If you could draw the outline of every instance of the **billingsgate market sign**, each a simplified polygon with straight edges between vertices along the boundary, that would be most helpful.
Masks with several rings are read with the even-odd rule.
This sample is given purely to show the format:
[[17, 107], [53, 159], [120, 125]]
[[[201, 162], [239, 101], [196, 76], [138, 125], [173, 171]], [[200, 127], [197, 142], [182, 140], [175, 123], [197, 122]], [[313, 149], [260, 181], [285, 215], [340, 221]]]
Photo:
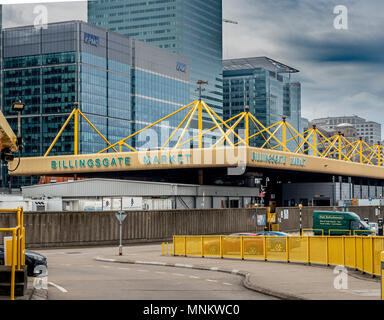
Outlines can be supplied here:
[[193, 168], [235, 167], [241, 166], [260, 168], [312, 172], [331, 174], [341, 174], [346, 175], [379, 178], [384, 179], [384, 168], [371, 165], [342, 161], [334, 159], [315, 157], [287, 152], [249, 147], [222, 147], [224, 148], [200, 149], [157, 150], [147, 151], [106, 153], [39, 157], [21, 158], [18, 166], [18, 158], [9, 164], [10, 174], [18, 176], [45, 175], [69, 175], [85, 173], [96, 173], [127, 171], [158, 170]]

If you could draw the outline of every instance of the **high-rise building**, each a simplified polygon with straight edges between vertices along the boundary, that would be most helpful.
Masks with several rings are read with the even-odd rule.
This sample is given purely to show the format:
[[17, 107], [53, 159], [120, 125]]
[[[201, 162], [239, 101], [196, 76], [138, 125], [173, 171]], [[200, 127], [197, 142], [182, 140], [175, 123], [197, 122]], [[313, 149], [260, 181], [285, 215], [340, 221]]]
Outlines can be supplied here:
[[338, 125], [343, 124], [349, 124], [356, 128], [357, 133], [357, 137], [362, 137], [368, 144], [373, 145], [381, 141], [381, 124], [373, 121], [369, 121], [363, 118], [354, 115], [352, 116], [340, 116], [320, 118], [312, 120], [311, 123], [330, 131], [336, 130]]
[[102, 27], [171, 51], [186, 56], [190, 63], [190, 99], [195, 101], [198, 97], [196, 81], [200, 80], [208, 81], [208, 85], [204, 86], [205, 91], [202, 92], [202, 98], [218, 115], [222, 116], [222, 0], [155, 0], [151, 1], [121, 0], [108, 1], [102, 0], [88, 0], [88, 22]]
[[[17, 126], [16, 115], [11, 109], [12, 102], [20, 98], [25, 105], [22, 115], [22, 134], [25, 146], [22, 152], [22, 156], [40, 156], [45, 153], [72, 110], [75, 102], [79, 103], [80, 109], [86, 116], [112, 144], [143, 127], [178, 109], [189, 101], [189, 63], [187, 58], [104, 29], [79, 21], [71, 21], [49, 24], [47, 29], [31, 26], [3, 29], [3, 62], [1, 73], [3, 87], [2, 110], [15, 131]], [[104, 148], [106, 144], [83, 118], [79, 123], [80, 140], [79, 153], [94, 153]], [[74, 152], [73, 137], [73, 121], [71, 121], [50, 154], [69, 154]], [[13, 185], [17, 186], [36, 182], [37, 178], [14, 178]], [[175, 127], [183, 115], [169, 119], [168, 126]], [[177, 69], [177, 64], [183, 64], [183, 70]], [[137, 141], [131, 141], [134, 146], [139, 146]], [[5, 178], [2, 185], [6, 185]]]
[[[224, 118], [228, 119], [243, 111], [245, 106], [249, 106], [249, 111], [266, 127], [282, 120], [285, 116], [287, 120], [299, 133], [301, 129], [301, 87], [300, 83], [291, 81], [291, 74], [299, 72], [298, 70], [266, 57], [255, 57], [253, 58], [231, 59], [223, 61]], [[261, 137], [251, 141], [251, 145], [258, 146], [263, 145], [264, 141]], [[251, 134], [256, 133], [257, 129], [251, 129]]]

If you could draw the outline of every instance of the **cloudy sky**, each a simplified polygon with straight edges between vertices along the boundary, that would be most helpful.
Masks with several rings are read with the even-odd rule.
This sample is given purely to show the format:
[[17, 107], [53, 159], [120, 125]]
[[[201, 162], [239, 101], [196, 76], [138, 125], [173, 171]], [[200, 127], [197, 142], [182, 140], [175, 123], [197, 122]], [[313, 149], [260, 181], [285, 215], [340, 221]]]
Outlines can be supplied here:
[[[224, 24], [224, 58], [231, 58], [262, 56], [267, 56], [300, 70], [293, 78], [302, 82], [302, 115], [310, 119], [318, 117], [355, 114], [384, 124], [384, 0], [223, 0], [223, 17], [238, 22], [238, 24]], [[49, 21], [80, 19], [86, 20], [86, 2], [63, 3], [47, 4]], [[34, 22], [33, 10], [35, 5], [14, 5], [4, 7], [3, 18], [5, 26], [12, 26]], [[334, 28], [334, 19], [338, 16], [333, 13], [336, 5], [344, 5], [348, 10], [348, 30], [341, 30]]]

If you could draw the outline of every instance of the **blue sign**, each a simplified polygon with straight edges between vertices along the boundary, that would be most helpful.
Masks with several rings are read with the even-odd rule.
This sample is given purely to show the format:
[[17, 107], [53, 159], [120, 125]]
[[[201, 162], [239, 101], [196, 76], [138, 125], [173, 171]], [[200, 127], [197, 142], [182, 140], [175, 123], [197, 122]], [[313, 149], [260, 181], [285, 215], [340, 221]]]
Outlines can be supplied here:
[[99, 44], [99, 38], [98, 36], [87, 33], [84, 32], [84, 43], [94, 46], [96, 46], [96, 48]]
[[177, 62], [176, 66], [176, 70], [182, 72], [184, 72], [185, 73], [187, 69], [187, 65], [186, 64], [181, 62]]

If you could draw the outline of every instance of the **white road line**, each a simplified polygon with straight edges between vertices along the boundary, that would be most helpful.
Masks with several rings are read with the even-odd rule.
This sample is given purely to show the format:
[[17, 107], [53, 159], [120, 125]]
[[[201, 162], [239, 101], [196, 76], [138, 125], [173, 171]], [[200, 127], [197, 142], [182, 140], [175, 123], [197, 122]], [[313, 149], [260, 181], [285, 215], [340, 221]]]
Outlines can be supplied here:
[[180, 276], [184, 276], [184, 274], [176, 273], [172, 273], [172, 275]]
[[101, 266], [101, 268], [110, 269], [112, 267], [108, 266]]
[[206, 281], [211, 282], [217, 282], [217, 280], [207, 279], [206, 280]]
[[189, 277], [194, 279], [198, 279], [201, 277], [191, 275]]
[[115, 259], [110, 259], [97, 257], [96, 260], [99, 261], [114, 262], [117, 260]]
[[162, 274], [162, 275], [167, 273], [168, 272], [159, 271], [155, 271], [156, 274]]
[[180, 264], [178, 263], [173, 265], [176, 267], [178, 267], [191, 268], [194, 266], [192, 265], [184, 264]]
[[214, 271], [218, 271], [220, 269], [217, 267], [211, 267], [210, 270]]
[[59, 290], [64, 293], [67, 293], [68, 291], [62, 287], [52, 282], [48, 282], [48, 284], [55, 287]]
[[130, 270], [130, 268], [119, 267], [118, 269], [123, 270]]
[[232, 271], [233, 274], [237, 274], [239, 271], [240, 270], [234, 269]]
[[150, 272], [147, 270], [139, 269], [135, 271], [142, 272]]
[[135, 261], [136, 264], [141, 264], [156, 265], [165, 265], [168, 263], [162, 262], [158, 262], [154, 261], [156, 262], [144, 261]]
[[222, 284], [232, 286], [232, 284], [230, 283], [223, 282], [225, 283]]

